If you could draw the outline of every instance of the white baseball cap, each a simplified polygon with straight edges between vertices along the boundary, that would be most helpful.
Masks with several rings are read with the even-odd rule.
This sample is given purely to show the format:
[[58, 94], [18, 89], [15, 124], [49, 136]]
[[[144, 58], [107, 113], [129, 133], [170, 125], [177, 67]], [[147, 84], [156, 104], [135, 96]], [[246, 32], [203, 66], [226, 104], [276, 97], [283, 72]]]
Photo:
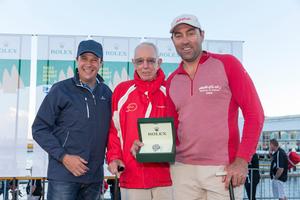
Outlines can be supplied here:
[[171, 26], [170, 33], [173, 33], [174, 28], [178, 25], [181, 24], [187, 24], [197, 28], [201, 29], [201, 26], [196, 16], [188, 14], [183, 14], [179, 16], [178, 16], [172, 21]]

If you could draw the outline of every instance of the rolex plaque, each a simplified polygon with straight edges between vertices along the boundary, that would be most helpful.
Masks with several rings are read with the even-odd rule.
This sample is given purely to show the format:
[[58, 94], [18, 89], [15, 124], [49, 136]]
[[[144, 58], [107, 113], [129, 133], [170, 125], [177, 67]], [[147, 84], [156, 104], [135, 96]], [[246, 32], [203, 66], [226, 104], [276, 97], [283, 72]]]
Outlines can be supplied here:
[[138, 121], [139, 140], [144, 144], [137, 153], [136, 157], [138, 162], [175, 162], [175, 133], [174, 122], [173, 118], [139, 118]]

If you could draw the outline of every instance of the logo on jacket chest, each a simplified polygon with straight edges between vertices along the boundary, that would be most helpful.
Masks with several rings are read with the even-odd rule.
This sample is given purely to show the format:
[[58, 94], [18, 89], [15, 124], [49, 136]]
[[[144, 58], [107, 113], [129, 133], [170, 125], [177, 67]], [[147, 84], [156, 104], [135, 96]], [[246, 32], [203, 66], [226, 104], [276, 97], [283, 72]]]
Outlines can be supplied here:
[[212, 84], [210, 85], [204, 85], [199, 87], [199, 92], [201, 93], [205, 93], [207, 95], [211, 95], [217, 92], [220, 92], [222, 88], [220, 85], [216, 85]]
[[132, 112], [136, 110], [138, 106], [137, 105], [136, 103], [129, 103], [126, 108], [126, 112]]

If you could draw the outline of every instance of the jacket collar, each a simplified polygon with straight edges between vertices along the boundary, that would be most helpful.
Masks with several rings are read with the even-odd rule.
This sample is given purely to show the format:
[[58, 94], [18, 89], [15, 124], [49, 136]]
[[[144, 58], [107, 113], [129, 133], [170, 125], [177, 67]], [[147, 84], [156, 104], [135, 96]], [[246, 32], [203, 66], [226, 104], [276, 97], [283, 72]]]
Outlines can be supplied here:
[[137, 86], [137, 89], [143, 93], [147, 92], [148, 90], [148, 94], [154, 93], [155, 92], [159, 89], [162, 84], [164, 84], [165, 76], [164, 72], [160, 69], [158, 69], [157, 74], [157, 78], [151, 81], [145, 81], [141, 80], [135, 69], [134, 78], [135, 85]]
[[[206, 51], [202, 51], [202, 54], [197, 67], [201, 64], [202, 64], [210, 57], [210, 53]], [[184, 64], [182, 60], [179, 66], [178, 73], [181, 74], [187, 74], [187, 73], [184, 68], [183, 65]]]

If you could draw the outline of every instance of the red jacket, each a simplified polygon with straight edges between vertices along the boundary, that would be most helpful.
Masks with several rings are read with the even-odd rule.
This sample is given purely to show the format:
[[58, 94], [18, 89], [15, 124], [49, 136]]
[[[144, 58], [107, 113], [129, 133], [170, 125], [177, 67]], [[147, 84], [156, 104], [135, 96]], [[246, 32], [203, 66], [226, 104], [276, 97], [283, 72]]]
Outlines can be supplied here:
[[296, 166], [300, 161], [300, 155], [299, 155], [295, 152], [289, 152], [288, 155], [288, 169], [290, 169]]
[[[260, 102], [257, 92], [252, 81], [240, 62], [234, 57], [230, 55], [213, 54], [208, 52], [203, 52], [193, 79], [192, 80], [183, 67], [183, 61], [179, 66], [170, 76], [167, 81], [167, 92], [172, 101], [167, 107], [171, 117], [175, 115], [175, 126], [177, 123], [177, 134], [176, 161], [187, 164], [202, 165], [226, 165], [234, 161], [237, 156], [249, 162], [253, 154], [256, 150], [257, 145], [263, 125], [264, 119], [263, 109]], [[240, 107], [245, 119], [241, 141], [238, 126], [238, 111]]]
[[113, 116], [111, 121], [111, 125], [107, 149], [107, 159], [108, 163], [116, 159], [119, 159], [123, 161], [125, 165], [125, 169], [120, 178], [120, 186], [124, 188], [149, 188], [167, 186], [172, 185], [168, 163], [138, 163], [131, 153], [130, 150], [134, 140], [138, 139], [137, 118], [158, 117], [162, 117], [166, 116], [166, 99], [165, 82], [164, 80], [165, 76], [162, 70], [159, 69], [157, 73], [158, 74], [156, 79], [150, 82], [142, 81], [135, 71], [134, 80], [127, 81], [120, 84], [114, 89], [112, 100], [112, 110]]

